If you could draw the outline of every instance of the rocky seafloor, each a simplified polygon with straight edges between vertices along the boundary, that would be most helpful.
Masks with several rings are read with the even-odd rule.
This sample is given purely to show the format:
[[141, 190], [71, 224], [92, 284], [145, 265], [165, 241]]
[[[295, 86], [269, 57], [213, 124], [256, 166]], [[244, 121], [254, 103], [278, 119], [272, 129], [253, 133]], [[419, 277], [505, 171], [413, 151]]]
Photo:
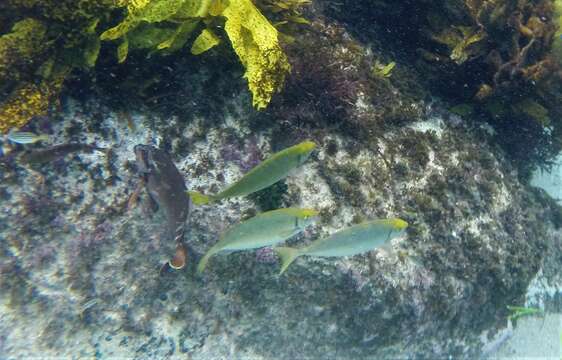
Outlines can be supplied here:
[[[501, 332], [507, 325], [507, 305], [538, 304], [548, 310], [560, 311], [562, 250], [559, 207], [543, 192], [523, 184], [509, 157], [496, 144], [491, 127], [450, 114], [440, 102], [421, 101], [400, 103], [407, 117], [391, 127], [375, 127], [361, 138], [334, 123], [311, 125], [303, 106], [290, 120], [278, 111], [256, 117], [239, 73], [219, 82], [230, 96], [218, 102], [211, 98], [168, 113], [130, 106], [124, 112], [98, 96], [67, 93], [57, 115], [31, 124], [31, 130], [49, 133], [51, 143], [94, 143], [111, 151], [73, 154], [40, 167], [26, 167], [14, 160], [23, 147], [5, 145], [0, 170], [0, 358], [48, 357], [241, 359], [414, 358], [472, 357], [491, 354], [505, 338]], [[270, 249], [213, 256], [203, 276], [189, 270], [161, 276], [158, 271], [176, 245], [166, 237], [163, 214], [151, 210], [144, 191], [136, 207], [127, 204], [139, 181], [132, 148], [137, 144], [154, 144], [168, 151], [185, 179], [187, 189], [213, 193], [234, 181], [269, 154], [306, 139], [314, 140], [319, 146], [310, 159], [283, 182], [259, 194], [192, 209], [186, 241], [197, 254], [191, 254], [191, 261], [211, 247], [226, 228], [265, 209], [281, 206], [309, 207], [320, 210], [321, 221], [288, 243], [298, 246], [365, 219], [399, 217], [410, 223], [405, 235], [392, 241], [392, 252], [376, 251], [348, 258], [326, 259], [300, 258], [280, 277], [278, 260]], [[190, 98], [202, 100], [211, 78], [207, 68], [189, 77]], [[359, 95], [353, 102], [349, 118], [377, 116], [377, 109]], [[200, 105], [209, 109], [185, 116]], [[389, 101], [403, 101], [397, 90]], [[46, 144], [27, 146], [35, 150]]]
[[[282, 204], [316, 208], [322, 212], [322, 221], [290, 244], [301, 244], [363, 219], [399, 216], [411, 223], [405, 236], [393, 241], [393, 253], [376, 252], [343, 259], [300, 259], [281, 277], [277, 260], [268, 250], [243, 252], [214, 257], [202, 277], [188, 271], [161, 277], [157, 269], [169, 256], [175, 244], [165, 240], [161, 214], [151, 215], [142, 194], [139, 205], [127, 211], [127, 200], [137, 184], [132, 147], [138, 143], [161, 143], [162, 127], [176, 127], [177, 118], [153, 120], [157, 114], [131, 113], [135, 131], [114, 112], [92, 100], [85, 103], [67, 99], [60, 121], [52, 124], [53, 142], [65, 142], [72, 133], [71, 128], [94, 112], [103, 114], [96, 131], [80, 133], [79, 140], [113, 149], [110, 157], [102, 153], [74, 155], [34, 170], [4, 165], [0, 187], [2, 195], [1, 229], [1, 290], [0, 353], [9, 359], [36, 356], [156, 357], [229, 358], [324, 358], [471, 355], [480, 353], [484, 334], [506, 325], [506, 305], [522, 302], [529, 283], [540, 269], [549, 281], [561, 283], [556, 261], [560, 261], [560, 234], [552, 223], [556, 215], [546, 197], [521, 185], [516, 172], [498, 150], [488, 144], [489, 128], [466, 125], [455, 116], [428, 106], [421, 120], [383, 135], [377, 151], [355, 146], [354, 140], [331, 131], [301, 136], [315, 140], [320, 146], [311, 159], [287, 179]], [[181, 151], [179, 138], [171, 142], [173, 158], [189, 189], [215, 191], [239, 177], [242, 172], [271, 151], [273, 132], [248, 130], [242, 113], [234, 113], [202, 132], [197, 120], [184, 127], [180, 135], [189, 149]], [[200, 254], [210, 247], [225, 228], [259, 210], [254, 200], [242, 198], [194, 208], [189, 220], [188, 243]], [[418, 150], [412, 151], [412, 139], [416, 139]], [[280, 141], [292, 144], [297, 138]]]

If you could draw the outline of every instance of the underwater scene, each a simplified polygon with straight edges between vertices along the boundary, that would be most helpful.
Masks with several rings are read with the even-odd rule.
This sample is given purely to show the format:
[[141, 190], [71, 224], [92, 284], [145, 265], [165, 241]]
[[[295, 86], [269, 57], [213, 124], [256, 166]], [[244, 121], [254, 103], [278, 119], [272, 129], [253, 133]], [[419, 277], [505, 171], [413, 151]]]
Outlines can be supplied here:
[[0, 359], [191, 359], [195, 360], [454, 359], [562, 359], [562, 0], [0, 0]]

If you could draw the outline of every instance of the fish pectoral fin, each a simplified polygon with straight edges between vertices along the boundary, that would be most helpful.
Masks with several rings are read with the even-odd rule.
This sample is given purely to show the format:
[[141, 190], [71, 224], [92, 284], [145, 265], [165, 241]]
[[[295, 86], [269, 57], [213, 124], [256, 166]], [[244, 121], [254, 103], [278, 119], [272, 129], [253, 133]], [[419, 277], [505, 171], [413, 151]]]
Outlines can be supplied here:
[[393, 250], [390, 242], [386, 242], [377, 248], [377, 250], [381, 250], [387, 253], [388, 254], [390, 254], [392, 251]]
[[136, 207], [140, 193], [146, 184], [142, 178], [141, 179], [137, 185], [137, 186], [133, 192], [130, 196], [127, 202], [127, 210], [129, 211]]
[[221, 251], [218, 249], [213, 247], [202, 257], [197, 266], [197, 272], [200, 274], [204, 271], [211, 256], [212, 256], [218, 252], [219, 251]]
[[151, 192], [147, 191], [148, 195], [148, 205], [147, 203], [148, 208], [152, 213], [156, 213], [159, 209], [159, 205], [158, 203], [150, 193]]
[[278, 235], [283, 238], [285, 240], [290, 238], [295, 235], [301, 231], [301, 229], [296, 228], [294, 229], [283, 232], [282, 232]]
[[385, 245], [386, 244], [388, 243], [390, 239], [392, 234], [392, 230], [390, 230], [385, 241]]
[[377, 250], [381, 250], [389, 254], [392, 252], [392, 246], [390, 241], [391, 237], [393, 231], [391, 230], [388, 234], [386, 239], [384, 243], [376, 248]]
[[299, 256], [301, 255], [301, 254], [298, 249], [296, 249], [288, 247], [277, 247], [279, 248], [274, 248], [274, 250], [280, 258], [281, 260], [281, 269], [279, 275], [283, 274], [291, 263]]
[[42, 134], [37, 137], [37, 141], [49, 141], [49, 135], [45, 134]]

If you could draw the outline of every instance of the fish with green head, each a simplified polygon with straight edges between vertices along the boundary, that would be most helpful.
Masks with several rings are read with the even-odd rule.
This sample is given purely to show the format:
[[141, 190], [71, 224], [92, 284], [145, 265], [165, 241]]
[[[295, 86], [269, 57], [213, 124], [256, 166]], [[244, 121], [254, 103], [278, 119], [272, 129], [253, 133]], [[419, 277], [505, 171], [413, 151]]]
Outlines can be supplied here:
[[350, 256], [362, 253], [378, 248], [385, 247], [391, 239], [401, 234], [408, 225], [406, 221], [396, 218], [389, 219], [380, 219], [357, 224], [339, 231], [325, 238], [317, 240], [305, 247], [301, 248], [280, 247], [274, 249], [280, 258], [282, 263], [280, 274], [286, 271], [288, 267], [297, 257], [305, 255], [316, 257], [337, 257]]
[[211, 248], [200, 261], [197, 268], [198, 272], [202, 272], [205, 268], [210, 257], [215, 254], [222, 251], [230, 251], [254, 249], [274, 245], [291, 237], [301, 232], [308, 226], [314, 223], [318, 217], [318, 212], [312, 209], [290, 208], [283, 208], [262, 213], [255, 216], [228, 229], [221, 237], [218, 243]]
[[188, 192], [194, 204], [199, 205], [217, 201], [227, 198], [247, 195], [263, 189], [281, 180], [287, 176], [291, 170], [299, 166], [306, 161], [317, 145], [311, 141], [305, 141], [301, 143], [283, 150], [272, 155], [252, 169], [239, 180], [221, 192], [215, 195], [206, 195], [196, 192]]

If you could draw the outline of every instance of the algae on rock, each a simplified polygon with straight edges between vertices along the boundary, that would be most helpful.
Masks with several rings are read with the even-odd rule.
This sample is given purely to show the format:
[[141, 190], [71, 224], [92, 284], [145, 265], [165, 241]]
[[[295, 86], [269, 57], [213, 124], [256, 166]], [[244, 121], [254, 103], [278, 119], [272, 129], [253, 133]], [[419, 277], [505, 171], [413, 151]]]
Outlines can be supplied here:
[[50, 106], [57, 100], [65, 78], [73, 68], [88, 68], [94, 66], [100, 50], [99, 36], [96, 32], [97, 27], [109, 14], [114, 7], [109, 0], [87, 0], [78, 2], [69, 0], [9, 0], [0, 4], [0, 21], [5, 24], [12, 24], [11, 32], [0, 34], [0, 133], [4, 133], [13, 127], [21, 127], [35, 116], [46, 114]]
[[[559, 64], [562, 52], [560, 21], [561, 0], [512, 1], [508, 0], [455, 0], [402, 2], [378, 1], [376, 6], [369, 0], [343, 0], [336, 6], [327, 6], [328, 13], [341, 21], [360, 38], [369, 43], [378, 41], [387, 48], [393, 48], [404, 56], [403, 62], [414, 64], [423, 78], [427, 88], [456, 104], [466, 104], [472, 107], [475, 115], [493, 125], [498, 134], [498, 140], [525, 173], [534, 166], [546, 166], [562, 148], [562, 104], [560, 90], [562, 83], [562, 70]], [[364, 23], [372, 24], [372, 28], [365, 32]], [[529, 109], [529, 104], [539, 104], [542, 108], [535, 106]]]
[[[26, 82], [45, 85], [56, 83], [56, 87], [49, 90], [50, 95], [60, 90], [65, 77], [74, 69], [89, 69], [94, 67], [102, 49], [103, 40], [117, 40], [117, 63], [123, 63], [131, 50], [139, 49], [166, 54], [176, 52], [182, 48], [193, 38], [192, 54], [201, 54], [220, 43], [220, 28], [224, 26], [235, 51], [246, 69], [246, 76], [256, 109], [264, 109], [275, 93], [281, 90], [286, 75], [291, 69], [279, 43], [277, 31], [250, 0], [232, 0], [228, 2], [217, 0], [84, 0], [79, 2], [68, 0], [10, 0], [0, 4], [0, 21], [13, 27], [10, 32], [0, 35], [0, 113], [12, 113], [14, 103], [25, 104], [26, 97], [16, 98], [23, 93], [16, 90], [27, 87]], [[36, 104], [27, 106], [17, 119], [0, 118], [0, 132], [5, 132], [11, 127], [22, 127], [34, 116], [45, 113], [50, 105], [45, 103], [41, 110], [31, 111]], [[116, 24], [116, 17], [125, 16]], [[48, 99], [57, 99], [55, 95]]]
[[[124, 39], [130, 48], [133, 44], [129, 37], [143, 38], [144, 42], [154, 39], [151, 46], [141, 46], [155, 50], [167, 50], [171, 47], [176, 49], [182, 47], [198, 28], [198, 23], [217, 21], [217, 18], [225, 17], [224, 29], [235, 51], [245, 68], [249, 88], [253, 95], [253, 104], [258, 109], [265, 108], [273, 95], [281, 89], [286, 75], [291, 70], [288, 61], [279, 43], [277, 31], [250, 0], [233, 0], [224, 3], [217, 1], [152, 0], [148, 1], [127, 3], [127, 17], [119, 24], [101, 34], [101, 40], [111, 40]], [[192, 46], [192, 53], [198, 55], [218, 44], [220, 40], [208, 26], [197, 37]], [[140, 36], [134, 31], [143, 24], [147, 24], [150, 31], [144, 31]], [[119, 55], [119, 62], [124, 60], [125, 55]]]
[[28, 120], [34, 116], [46, 115], [50, 104], [59, 94], [62, 84], [62, 78], [58, 81], [48, 82], [44, 82], [37, 85], [33, 83], [22, 83], [7, 99], [0, 108], [0, 133], [7, 132], [10, 128], [23, 126]]
[[[44, 41], [46, 37], [46, 26], [41, 22], [35, 19], [28, 18], [14, 23], [10, 33], [0, 36], [0, 82], [4, 83], [11, 78], [16, 81], [21, 79], [36, 61], [41, 58], [46, 48]], [[22, 72], [15, 71], [16, 69]]]
[[248, 80], [249, 87], [254, 96], [253, 103], [256, 108], [261, 109], [266, 107], [274, 93], [280, 90], [284, 82], [286, 74], [290, 71], [290, 66], [286, 57], [278, 43], [277, 31], [257, 9], [250, 0], [232, 0], [224, 10], [223, 15], [227, 18], [225, 29], [237, 54], [246, 68], [245, 76]]

